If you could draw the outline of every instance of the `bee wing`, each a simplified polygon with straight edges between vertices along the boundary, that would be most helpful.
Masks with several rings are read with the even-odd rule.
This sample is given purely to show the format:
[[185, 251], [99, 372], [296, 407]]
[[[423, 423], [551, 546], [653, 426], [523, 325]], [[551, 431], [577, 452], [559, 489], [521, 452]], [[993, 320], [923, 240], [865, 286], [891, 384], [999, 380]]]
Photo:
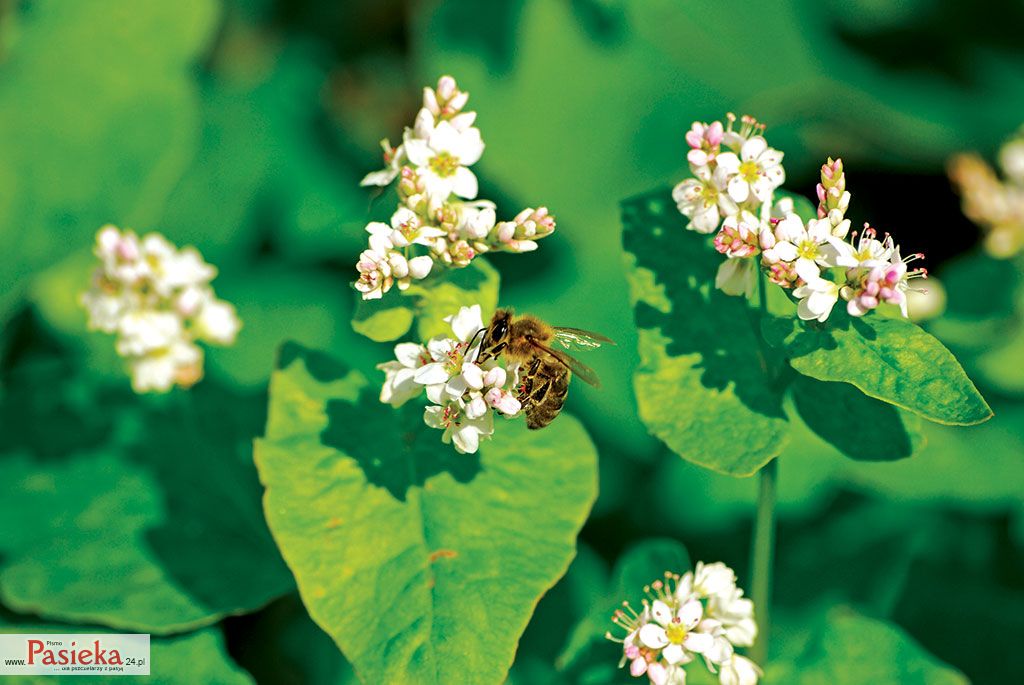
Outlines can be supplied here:
[[587, 350], [597, 348], [604, 344], [616, 345], [616, 343], [609, 338], [597, 333], [581, 329], [569, 327], [554, 327], [555, 332], [554, 339], [567, 349], [574, 350]]
[[542, 350], [552, 356], [569, 369], [583, 381], [595, 387], [600, 387], [600, 381], [595, 371], [567, 353], [547, 346], [536, 341], [530, 341], [534, 346]]

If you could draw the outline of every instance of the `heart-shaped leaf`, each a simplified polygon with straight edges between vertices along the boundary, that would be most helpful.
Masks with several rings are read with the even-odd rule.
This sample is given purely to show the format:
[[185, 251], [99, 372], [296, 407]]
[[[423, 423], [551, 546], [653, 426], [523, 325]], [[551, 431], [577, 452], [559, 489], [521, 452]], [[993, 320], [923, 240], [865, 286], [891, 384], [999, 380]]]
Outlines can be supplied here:
[[736, 476], [751, 475], [782, 450], [788, 429], [782, 405], [782, 393], [770, 377], [757, 334], [758, 315], [743, 298], [726, 295], [714, 287], [716, 271], [723, 258], [710, 245], [707, 237], [683, 229], [687, 221], [680, 215], [668, 191], [658, 191], [628, 200], [623, 205], [623, 241], [626, 252], [627, 274], [639, 333], [640, 365], [633, 376], [639, 412], [646, 426], [680, 456], [713, 470]]
[[544, 430], [528, 431], [522, 421], [500, 422], [493, 440], [484, 443], [478, 455], [460, 455], [422, 422], [422, 409], [412, 404], [397, 410], [378, 402], [379, 389], [359, 374], [320, 354], [289, 344], [282, 349], [279, 368], [273, 375], [266, 437], [256, 443], [257, 466], [266, 489], [265, 510], [273, 534], [295, 576], [309, 614], [332, 636], [365, 682], [499, 683], [508, 672], [520, 636], [539, 598], [565, 571], [574, 553], [576, 536], [596, 496], [596, 451], [577, 421], [564, 414]]
[[[69, 390], [67, 398], [55, 399], [60, 382], [44, 383], [45, 375], [27, 376], [41, 388], [10, 388], [3, 421], [16, 420], [23, 425], [57, 425], [80, 428], [89, 436], [67, 436], [57, 442], [42, 434], [13, 447], [17, 452], [0, 455], [0, 599], [10, 608], [55, 619], [102, 624], [120, 629], [165, 634], [211, 624], [225, 615], [250, 612], [292, 588], [292, 581], [269, 535], [260, 510], [257, 477], [248, 458], [248, 446], [262, 418], [260, 395], [240, 396], [205, 383], [163, 405], [143, 407], [136, 398], [108, 393], [74, 397], [82, 388]], [[77, 421], [76, 402], [91, 407], [101, 402], [112, 418], [107, 426], [89, 415]], [[95, 445], [79, 451], [71, 451], [74, 439]], [[50, 408], [44, 414], [24, 407]]]
[[775, 318], [765, 322], [765, 335], [770, 343], [784, 350], [793, 368], [802, 374], [824, 381], [840, 381], [854, 385], [867, 395], [909, 410], [935, 422], [956, 425], [974, 425], [992, 417], [991, 410], [953, 355], [939, 341], [915, 324], [901, 318], [889, 318], [879, 315], [860, 318], [850, 317], [841, 309], [836, 309], [826, 324], [807, 323], [794, 319]]

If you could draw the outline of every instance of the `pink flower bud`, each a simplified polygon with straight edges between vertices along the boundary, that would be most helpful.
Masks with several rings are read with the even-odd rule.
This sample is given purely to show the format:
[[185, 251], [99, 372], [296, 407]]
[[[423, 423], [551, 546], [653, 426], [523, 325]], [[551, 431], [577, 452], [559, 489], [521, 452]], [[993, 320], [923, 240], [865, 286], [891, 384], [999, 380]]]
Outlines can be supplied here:
[[717, 147], [722, 141], [724, 137], [724, 127], [720, 121], [714, 121], [707, 129], [705, 133], [705, 138], [712, 147]]
[[638, 677], [643, 675], [647, 671], [648, 665], [647, 661], [642, 657], [635, 657], [630, 664], [630, 672], [633, 677]]

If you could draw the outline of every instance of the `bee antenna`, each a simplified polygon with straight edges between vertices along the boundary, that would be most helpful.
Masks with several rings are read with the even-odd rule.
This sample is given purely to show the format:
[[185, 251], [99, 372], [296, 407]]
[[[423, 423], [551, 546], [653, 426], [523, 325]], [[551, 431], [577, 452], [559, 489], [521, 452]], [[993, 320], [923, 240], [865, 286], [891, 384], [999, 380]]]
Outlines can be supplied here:
[[[488, 329], [485, 327], [481, 328], [471, 337], [467, 351], [472, 348], [477, 338], [481, 333], [485, 333]], [[474, 363], [478, 362], [481, 351], [478, 346], [477, 352], [474, 358]]]

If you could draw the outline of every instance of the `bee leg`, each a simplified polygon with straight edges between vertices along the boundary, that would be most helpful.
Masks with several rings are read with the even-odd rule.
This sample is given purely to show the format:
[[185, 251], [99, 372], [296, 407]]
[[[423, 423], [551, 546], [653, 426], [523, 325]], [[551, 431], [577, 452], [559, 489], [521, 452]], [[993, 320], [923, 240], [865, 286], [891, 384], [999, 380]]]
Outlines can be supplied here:
[[479, 349], [475, 361], [477, 363], [482, 363], [491, 359], [495, 358], [503, 351], [507, 348], [507, 342], [502, 342], [488, 350]]

